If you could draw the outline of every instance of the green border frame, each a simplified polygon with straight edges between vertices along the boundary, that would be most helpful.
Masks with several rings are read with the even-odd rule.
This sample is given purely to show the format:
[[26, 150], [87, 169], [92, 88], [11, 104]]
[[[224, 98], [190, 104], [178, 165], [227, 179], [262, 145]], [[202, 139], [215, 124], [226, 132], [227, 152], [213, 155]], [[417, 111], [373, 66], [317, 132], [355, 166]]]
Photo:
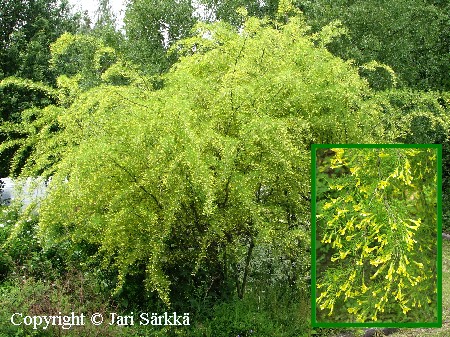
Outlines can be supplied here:
[[[311, 327], [324, 328], [339, 328], [352, 327], [356, 328], [367, 327], [380, 327], [413, 328], [417, 327], [424, 328], [442, 327], [442, 228], [442, 144], [312, 144], [311, 153], [311, 223], [312, 227], [311, 242]], [[383, 323], [372, 322], [360, 323], [348, 323], [316, 322], [316, 224], [316, 150], [322, 148], [432, 148], [437, 150], [437, 225], [437, 306], [437, 322], [419, 322], [397, 323], [393, 322]]]

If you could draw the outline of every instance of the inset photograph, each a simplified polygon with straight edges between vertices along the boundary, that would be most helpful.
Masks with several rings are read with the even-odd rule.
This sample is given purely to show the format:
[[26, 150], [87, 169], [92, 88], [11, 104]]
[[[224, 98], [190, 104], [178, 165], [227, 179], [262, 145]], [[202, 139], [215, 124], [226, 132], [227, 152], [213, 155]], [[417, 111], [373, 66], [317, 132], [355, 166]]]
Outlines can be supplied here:
[[335, 324], [339, 326], [415, 326], [422, 324], [429, 327], [439, 323], [441, 314], [440, 267], [440, 215], [440, 145], [412, 145], [391, 144], [387, 145], [313, 145], [313, 291], [312, 308], [313, 324], [328, 326]]

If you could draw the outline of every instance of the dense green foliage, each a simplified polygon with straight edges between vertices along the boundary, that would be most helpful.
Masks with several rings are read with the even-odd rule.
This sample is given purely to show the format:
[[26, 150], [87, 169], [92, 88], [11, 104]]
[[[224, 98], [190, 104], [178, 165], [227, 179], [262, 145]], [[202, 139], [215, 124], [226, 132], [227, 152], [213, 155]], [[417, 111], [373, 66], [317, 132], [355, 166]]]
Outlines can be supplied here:
[[67, 1], [43, 0], [32, 1], [14, 0], [7, 0], [1, 2], [0, 39], [0, 79], [10, 76], [18, 76], [38, 81], [53, 82], [55, 78], [48, 66], [49, 56], [49, 45], [57, 39], [65, 31], [75, 32], [79, 26], [79, 17], [70, 13]]
[[[367, 149], [335, 148], [329, 153], [318, 154], [320, 158], [317, 212], [318, 240], [320, 240], [318, 262], [318, 303], [320, 321], [367, 321], [418, 322], [435, 321], [437, 311], [436, 300], [437, 286], [436, 275], [437, 241], [437, 149], [389, 148]], [[329, 317], [321, 317], [325, 308]]]
[[[330, 44], [330, 49], [337, 55], [346, 59], [354, 59], [359, 65], [375, 60], [388, 65], [396, 72], [402, 85], [419, 89], [450, 90], [449, 67], [448, 57], [450, 42], [450, 8], [448, 2], [407, 0], [390, 1], [386, 0], [359, 0], [355, 1], [341, 0], [335, 1], [322, 0], [318, 1], [302, 1], [300, 6], [310, 19], [309, 23], [316, 29], [333, 20], [340, 20], [348, 31], [346, 35]], [[373, 86], [379, 90], [390, 87], [389, 79], [378, 73], [376, 77], [369, 76]]]

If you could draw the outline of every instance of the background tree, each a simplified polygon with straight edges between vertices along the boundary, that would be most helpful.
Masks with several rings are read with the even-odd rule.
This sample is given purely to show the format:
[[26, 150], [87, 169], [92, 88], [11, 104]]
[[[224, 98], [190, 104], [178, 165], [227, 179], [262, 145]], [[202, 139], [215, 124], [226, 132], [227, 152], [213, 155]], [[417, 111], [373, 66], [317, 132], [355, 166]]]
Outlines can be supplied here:
[[[63, 33], [67, 31], [74, 32], [80, 27], [80, 15], [71, 13], [70, 8], [67, 1], [44, 0], [31, 1], [13, 0], [2, 0], [0, 4], [0, 80], [12, 76], [24, 78], [28, 80], [37, 81], [43, 83], [34, 85], [29, 81], [11, 80], [2, 81], [0, 87], [0, 124], [7, 123], [19, 123], [22, 111], [33, 106], [40, 108], [55, 102], [48, 94], [48, 90], [44, 89], [46, 84], [54, 85], [56, 81], [55, 74], [49, 66], [50, 54], [49, 45], [53, 42]], [[10, 173], [10, 162], [15, 148], [10, 148], [2, 153], [0, 160], [0, 177], [7, 177]], [[14, 138], [13, 133], [7, 134], [0, 132], [0, 142], [4, 142], [8, 139]]]
[[42, 81], [55, 84], [55, 78], [48, 67], [48, 62], [50, 58], [49, 45], [57, 39], [64, 32], [75, 32], [80, 26], [80, 15], [71, 13], [70, 8], [67, 1], [43, 0], [32, 1], [12, 0], [3, 0], [1, 4], [0, 37], [0, 74], [2, 78], [10, 76], [17, 76], [38, 81]]
[[[298, 1], [299, 7], [303, 10], [314, 29], [318, 29], [332, 20], [340, 20], [348, 30], [348, 34], [330, 44], [329, 49], [337, 55], [345, 59], [354, 59], [359, 65], [375, 60], [390, 65], [399, 77], [401, 84], [410, 87], [420, 89], [449, 90], [450, 86], [449, 66], [448, 57], [450, 43], [449, 4], [445, 2], [408, 0], [394, 1], [348, 1]], [[380, 89], [391, 86], [379, 73], [377, 77], [369, 76], [374, 87]]]
[[175, 1], [171, 0], [158, 1], [152, 0], [133, 0], [128, 4], [124, 20], [126, 35], [128, 43], [126, 50], [128, 51], [127, 56], [131, 61], [141, 66], [144, 71], [151, 74], [159, 74], [167, 70], [174, 60], [169, 57], [166, 52], [169, 47], [175, 42], [184, 37], [189, 36], [190, 31], [196, 21], [194, 17], [194, 8], [190, 0]]
[[109, 0], [100, 0], [96, 14], [96, 20], [92, 32], [93, 35], [101, 39], [104, 44], [109, 47], [114, 48], [118, 52], [123, 53], [124, 43], [124, 37], [123, 33], [118, 30], [118, 24], [116, 14], [112, 10]]

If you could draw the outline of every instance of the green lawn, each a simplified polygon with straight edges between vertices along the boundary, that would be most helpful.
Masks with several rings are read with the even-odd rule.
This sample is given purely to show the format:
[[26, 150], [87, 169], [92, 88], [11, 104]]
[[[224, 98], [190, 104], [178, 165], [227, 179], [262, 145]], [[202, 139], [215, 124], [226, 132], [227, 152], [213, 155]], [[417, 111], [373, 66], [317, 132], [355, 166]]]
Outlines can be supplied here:
[[450, 336], [450, 241], [446, 240], [443, 240], [443, 265], [442, 263], [443, 280], [442, 287], [443, 291], [442, 295], [443, 305], [443, 312], [442, 323], [443, 323], [441, 328], [422, 329], [404, 329], [390, 336], [395, 337], [410, 337], [433, 336], [439, 337]]

